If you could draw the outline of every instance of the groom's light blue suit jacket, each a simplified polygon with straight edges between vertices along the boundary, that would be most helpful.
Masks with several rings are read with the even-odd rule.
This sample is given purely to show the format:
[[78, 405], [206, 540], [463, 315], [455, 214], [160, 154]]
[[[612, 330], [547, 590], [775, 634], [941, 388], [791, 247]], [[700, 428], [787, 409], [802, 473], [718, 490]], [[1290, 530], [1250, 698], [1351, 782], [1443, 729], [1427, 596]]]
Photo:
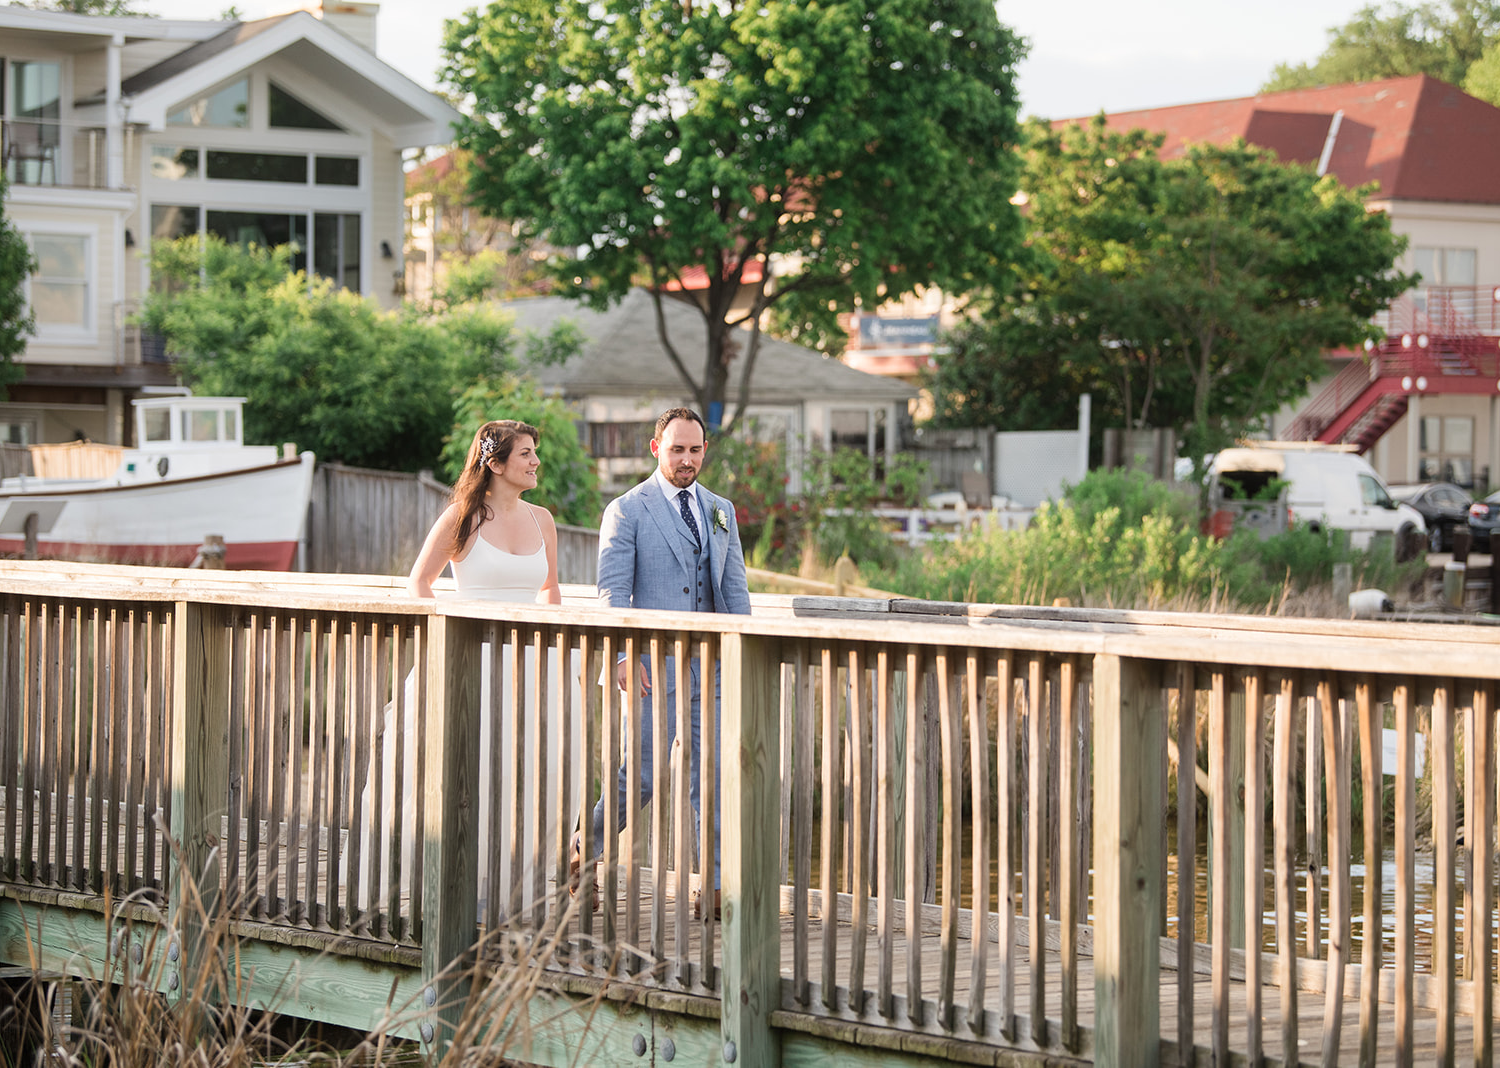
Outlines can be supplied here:
[[[683, 522], [651, 477], [614, 500], [607, 508], [600, 527], [597, 588], [602, 605], [678, 611], [694, 611], [692, 590], [696, 577], [696, 563], [687, 542], [676, 535], [674, 525]], [[750, 615], [745, 566], [733, 504], [695, 483], [706, 532], [699, 532], [708, 550], [715, 612]], [[716, 522], [716, 514], [724, 517], [723, 528]]]

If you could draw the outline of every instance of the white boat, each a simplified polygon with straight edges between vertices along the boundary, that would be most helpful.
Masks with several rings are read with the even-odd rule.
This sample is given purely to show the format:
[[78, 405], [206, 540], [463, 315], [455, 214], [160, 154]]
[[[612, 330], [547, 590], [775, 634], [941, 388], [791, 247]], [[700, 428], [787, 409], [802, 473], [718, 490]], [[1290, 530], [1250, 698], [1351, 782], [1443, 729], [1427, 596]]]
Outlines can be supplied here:
[[0, 553], [16, 555], [24, 552], [29, 517], [34, 516], [39, 557], [98, 562], [182, 566], [191, 564], [209, 535], [223, 536], [226, 568], [290, 570], [301, 567], [315, 460], [311, 451], [283, 457], [275, 446], [248, 446], [243, 443], [242, 398], [175, 396], [141, 398], [133, 402], [137, 448], [120, 450], [118, 467], [103, 478], [12, 477], [0, 481]]

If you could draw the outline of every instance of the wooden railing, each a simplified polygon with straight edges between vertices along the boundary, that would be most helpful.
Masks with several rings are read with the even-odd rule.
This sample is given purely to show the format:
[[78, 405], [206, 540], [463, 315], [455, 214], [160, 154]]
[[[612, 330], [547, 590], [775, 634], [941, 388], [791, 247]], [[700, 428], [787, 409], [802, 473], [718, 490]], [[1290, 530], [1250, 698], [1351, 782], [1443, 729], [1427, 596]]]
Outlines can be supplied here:
[[[1184, 1064], [1184, 1053], [1335, 1064], [1342, 1046], [1388, 1063], [1487, 1061], [1493, 1051], [1496, 630], [763, 596], [751, 618], [600, 610], [572, 589], [563, 607], [405, 600], [389, 579], [354, 588], [325, 579], [12, 564], [0, 573], [0, 738], [6, 746], [2, 878], [9, 900], [85, 912], [112, 901], [159, 899], [187, 932], [183, 871], [244, 940], [316, 947], [386, 969], [377, 995], [296, 1004], [329, 1020], [443, 1041], [453, 1019], [449, 966], [493, 928], [554, 937], [553, 985], [580, 996], [605, 984], [674, 998], [684, 1050], [705, 1002], [718, 1008], [699, 1038], [716, 1063], [765, 1064], [796, 1044], [837, 1041], [971, 1061], [980, 1047], [1118, 1064]], [[641, 760], [640, 735], [602, 678], [621, 654], [660, 681], [695, 657], [721, 666], [722, 718], [704, 722], [701, 819], [688, 807], [690, 765], [665, 744], [670, 720], [685, 734], [687, 709], [653, 701], [655, 795], [664, 802], [618, 815], [606, 789], [605, 836], [596, 844], [589, 815], [599, 787]], [[525, 1059], [571, 1064], [584, 1027], [553, 1020], [553, 1039]], [[577, 897], [569, 893], [568, 842], [576, 825], [602, 866], [584, 865]], [[586, 1059], [635, 1063], [628, 1039], [609, 1033]], [[724, 915], [693, 904], [718, 856]], [[382, 1017], [392, 982], [420, 1008], [402, 1023]], [[0, 907], [0, 955], [18, 961], [17, 919]], [[79, 957], [53, 935], [40, 963], [66, 971]], [[1381, 766], [1385, 723], [1396, 733], [1396, 767]], [[1415, 771], [1417, 734], [1428, 738], [1428, 772]], [[312, 967], [278, 953], [280, 977]], [[1355, 823], [1350, 797], [1377, 798]], [[1431, 852], [1418, 866], [1419, 823]]]

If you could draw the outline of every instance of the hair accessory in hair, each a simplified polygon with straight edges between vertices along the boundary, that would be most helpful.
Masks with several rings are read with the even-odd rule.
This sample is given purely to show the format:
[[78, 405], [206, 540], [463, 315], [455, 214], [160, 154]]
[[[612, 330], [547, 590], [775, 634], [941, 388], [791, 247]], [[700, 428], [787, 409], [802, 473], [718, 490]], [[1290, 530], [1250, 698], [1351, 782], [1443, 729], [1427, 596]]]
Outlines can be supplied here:
[[498, 441], [492, 437], [486, 437], [481, 440], [479, 450], [479, 462], [481, 466], [486, 466], [499, 447]]

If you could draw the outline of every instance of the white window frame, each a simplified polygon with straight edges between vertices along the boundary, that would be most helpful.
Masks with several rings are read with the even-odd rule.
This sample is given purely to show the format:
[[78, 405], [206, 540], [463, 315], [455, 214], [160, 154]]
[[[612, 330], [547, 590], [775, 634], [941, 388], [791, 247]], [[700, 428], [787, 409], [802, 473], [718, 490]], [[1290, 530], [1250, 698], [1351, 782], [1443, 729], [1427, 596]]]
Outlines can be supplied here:
[[[92, 344], [98, 342], [99, 256], [99, 233], [97, 227], [83, 225], [51, 222], [23, 227], [22, 232], [34, 256], [34, 244], [37, 237], [82, 237], [84, 242], [83, 262], [85, 267], [83, 312], [84, 323], [76, 325], [65, 325], [36, 323], [36, 331], [31, 340], [32, 344], [74, 345], [83, 343]], [[28, 274], [24, 286], [28, 307], [33, 307], [32, 286], [34, 275]]]

